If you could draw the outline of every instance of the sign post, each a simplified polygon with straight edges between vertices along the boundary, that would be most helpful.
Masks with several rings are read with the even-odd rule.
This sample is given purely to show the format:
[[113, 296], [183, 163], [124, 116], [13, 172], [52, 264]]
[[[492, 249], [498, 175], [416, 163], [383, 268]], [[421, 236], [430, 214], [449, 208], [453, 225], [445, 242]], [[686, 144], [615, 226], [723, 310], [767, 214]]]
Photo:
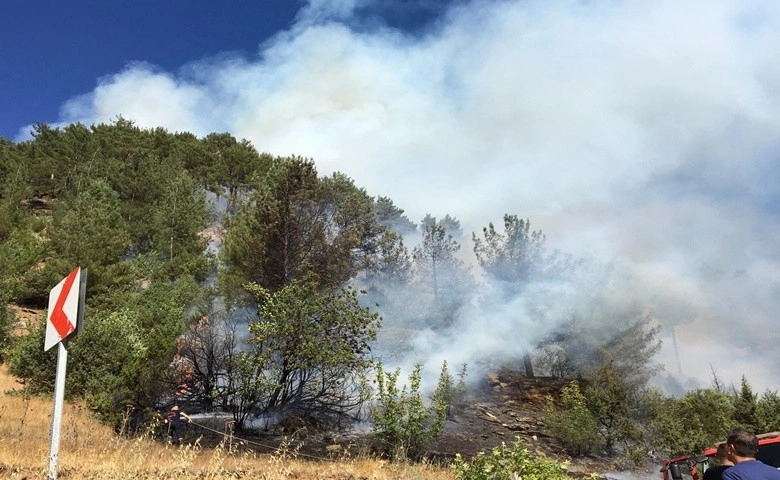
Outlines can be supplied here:
[[59, 446], [64, 398], [67, 358], [67, 340], [83, 327], [83, 315], [86, 285], [86, 270], [76, 268], [64, 279], [50, 291], [44, 351], [48, 351], [52, 347], [58, 344], [58, 356], [54, 398], [54, 406], [52, 422], [50, 451], [47, 480], [56, 480], [59, 455]]

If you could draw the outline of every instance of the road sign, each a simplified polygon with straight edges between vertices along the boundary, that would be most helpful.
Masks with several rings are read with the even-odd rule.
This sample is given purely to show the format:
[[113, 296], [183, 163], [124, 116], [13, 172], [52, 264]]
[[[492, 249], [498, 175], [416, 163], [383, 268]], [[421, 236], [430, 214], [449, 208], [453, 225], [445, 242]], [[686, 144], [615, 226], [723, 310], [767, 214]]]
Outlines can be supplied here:
[[76, 268], [64, 279], [50, 291], [44, 351], [48, 351], [52, 347], [70, 336], [77, 329], [78, 323], [80, 304], [81, 277], [82, 273], [80, 268]]
[[46, 480], [57, 480], [57, 472], [59, 456], [59, 445], [64, 398], [67, 357], [67, 339], [83, 327], [83, 322], [87, 269], [76, 268], [64, 279], [50, 291], [44, 351], [49, 350], [53, 345], [58, 345], [58, 357], [54, 396], [54, 408], [52, 418], [51, 440], [48, 470]]

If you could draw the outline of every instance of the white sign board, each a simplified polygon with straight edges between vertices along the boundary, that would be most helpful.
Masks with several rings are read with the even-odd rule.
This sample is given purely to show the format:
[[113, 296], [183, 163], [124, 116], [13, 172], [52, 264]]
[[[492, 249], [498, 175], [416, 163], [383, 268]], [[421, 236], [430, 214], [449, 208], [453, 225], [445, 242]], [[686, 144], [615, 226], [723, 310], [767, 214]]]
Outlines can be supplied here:
[[47, 351], [72, 334], [76, 331], [78, 324], [80, 298], [81, 268], [76, 268], [64, 279], [50, 291], [44, 350]]

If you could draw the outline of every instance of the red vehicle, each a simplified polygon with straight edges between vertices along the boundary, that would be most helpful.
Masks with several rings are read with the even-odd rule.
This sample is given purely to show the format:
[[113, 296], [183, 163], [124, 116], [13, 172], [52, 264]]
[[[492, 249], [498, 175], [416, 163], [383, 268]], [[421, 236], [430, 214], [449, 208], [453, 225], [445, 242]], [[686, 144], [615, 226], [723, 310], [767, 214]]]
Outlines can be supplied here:
[[[664, 461], [661, 471], [663, 480], [701, 480], [704, 472], [708, 468], [717, 464], [715, 460], [716, 447], [709, 447], [699, 456], [678, 456]], [[780, 432], [773, 432], [758, 435], [758, 448], [757, 459], [767, 464], [780, 469]]]

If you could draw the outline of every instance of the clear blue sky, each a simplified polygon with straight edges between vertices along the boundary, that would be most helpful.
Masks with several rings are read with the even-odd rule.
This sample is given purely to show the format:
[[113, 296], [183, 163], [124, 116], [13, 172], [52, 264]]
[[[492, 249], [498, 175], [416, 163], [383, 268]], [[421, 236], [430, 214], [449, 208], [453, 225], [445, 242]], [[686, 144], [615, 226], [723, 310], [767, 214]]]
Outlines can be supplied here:
[[[278, 32], [290, 28], [304, 3], [300, 0], [231, 0], [226, 2], [209, 0], [6, 0], [2, 4], [3, 25], [0, 29], [0, 136], [13, 139], [22, 127], [39, 122], [52, 123], [57, 120], [60, 107], [70, 98], [93, 90], [99, 78], [119, 72], [130, 62], [143, 61], [167, 71], [174, 71], [186, 63], [227, 52], [237, 53], [248, 58], [255, 56], [261, 43]], [[448, 1], [398, 0], [364, 13], [379, 17], [385, 23], [405, 29], [418, 28], [432, 18]]]

